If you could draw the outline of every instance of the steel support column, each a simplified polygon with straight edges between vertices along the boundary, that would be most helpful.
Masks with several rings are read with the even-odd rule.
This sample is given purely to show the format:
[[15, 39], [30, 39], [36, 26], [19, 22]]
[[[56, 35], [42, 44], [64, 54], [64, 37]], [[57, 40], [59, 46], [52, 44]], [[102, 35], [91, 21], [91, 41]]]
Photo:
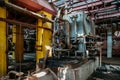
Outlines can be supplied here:
[[19, 26], [17, 26], [16, 29], [16, 61], [19, 62], [23, 61], [23, 57], [24, 49], [24, 38], [23, 31], [23, 27]]
[[[6, 74], [7, 68], [7, 60], [6, 57], [7, 59], [6, 55], [7, 57], [6, 48], [7, 43], [6, 38], [7, 28], [6, 30], [7, 26], [6, 28], [6, 22], [0, 21], [0, 76], [2, 76]], [[6, 18], [6, 9], [2, 7], [0, 7], [0, 17], [5, 18]]]
[[[17, 25], [13, 25], [12, 28], [12, 43], [14, 43], [16, 48], [16, 26]], [[12, 54], [12, 58], [15, 59], [15, 51], [17, 50], [14, 50]]]

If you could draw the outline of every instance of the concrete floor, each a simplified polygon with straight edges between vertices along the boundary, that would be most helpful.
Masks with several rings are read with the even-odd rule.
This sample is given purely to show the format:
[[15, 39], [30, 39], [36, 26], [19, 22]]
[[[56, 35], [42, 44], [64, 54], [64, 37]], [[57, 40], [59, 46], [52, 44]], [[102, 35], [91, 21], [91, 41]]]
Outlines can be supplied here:
[[120, 65], [120, 57], [115, 57], [109, 58], [103, 57], [102, 60], [103, 63], [115, 65]]
[[120, 71], [119, 73], [115, 72], [102, 71], [98, 70], [92, 74], [88, 79], [89, 80], [120, 80], [120, 73], [119, 75]]
[[102, 57], [102, 67], [96, 70], [88, 79], [89, 80], [120, 80], [120, 57], [116, 57], [110, 58]]

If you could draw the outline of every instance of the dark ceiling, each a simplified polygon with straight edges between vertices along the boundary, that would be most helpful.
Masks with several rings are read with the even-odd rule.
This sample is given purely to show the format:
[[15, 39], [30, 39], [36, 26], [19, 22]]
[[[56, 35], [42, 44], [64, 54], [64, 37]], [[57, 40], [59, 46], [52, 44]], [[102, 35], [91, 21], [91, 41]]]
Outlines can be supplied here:
[[[44, 5], [48, 5], [44, 3], [48, 1], [52, 6], [52, 7], [56, 7], [54, 8], [58, 9], [62, 7], [65, 7], [67, 9], [71, 11], [69, 12], [76, 12], [83, 11], [89, 15], [91, 16], [91, 17], [95, 22], [95, 23], [99, 25], [100, 23], [100, 25], [104, 23], [109, 23], [107, 24], [115, 23], [120, 24], [120, 0], [24, 0], [26, 1], [18, 0], [10, 0], [11, 2], [24, 7], [26, 8], [31, 10], [32, 9], [36, 12], [42, 10], [42, 9], [46, 9], [48, 11], [46, 8], [41, 8], [43, 7], [39, 5], [42, 4], [43, 2], [44, 4]], [[13, 14], [12, 12], [11, 10], [11, 14]], [[45, 6], [45, 7], [49, 7], [47, 6]], [[31, 21], [32, 20], [28, 21], [31, 22]], [[23, 5], [24, 2], [24, 6]], [[37, 3], [41, 3], [39, 4]], [[51, 10], [50, 12], [52, 12]], [[16, 1], [18, 2], [15, 2]]]
[[101, 22], [100, 23], [102, 22], [100, 21], [104, 22], [102, 20], [105, 19], [104, 21], [107, 19], [107, 21], [112, 19], [110, 18], [117, 18], [112, 20], [116, 21], [114, 20], [119, 21], [118, 19], [120, 18], [120, 0], [46, 0], [50, 3], [51, 3], [57, 7], [57, 8], [67, 5], [67, 8], [72, 10], [72, 12], [83, 11], [91, 16], [95, 21], [97, 20], [96, 24], [97, 23]]

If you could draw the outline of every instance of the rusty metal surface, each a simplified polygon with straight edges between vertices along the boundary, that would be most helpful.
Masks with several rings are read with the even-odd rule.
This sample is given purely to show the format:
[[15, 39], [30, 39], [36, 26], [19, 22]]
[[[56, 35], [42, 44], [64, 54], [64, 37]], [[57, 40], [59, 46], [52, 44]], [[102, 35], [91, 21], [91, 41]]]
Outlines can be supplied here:
[[76, 69], [75, 67], [74, 69], [69, 66], [69, 65], [65, 67], [60, 68], [62, 67], [60, 67], [58, 72], [58, 76], [60, 80], [87, 80], [88, 77], [95, 71], [98, 66], [98, 60], [97, 58], [94, 62], [94, 60], [90, 60], [86, 62], [80, 66], [79, 65]]
[[36, 18], [45, 20], [46, 21], [53, 23], [53, 20], [51, 20], [47, 18], [44, 16], [43, 16], [40, 14], [34, 12], [21, 7], [16, 5], [9, 2], [5, 2], [6, 6], [11, 8], [12, 9], [13, 9], [19, 12], [29, 15], [31, 15]]
[[38, 72], [34, 74], [28, 75], [26, 79], [24, 80], [58, 80], [58, 78], [56, 74], [49, 68], [45, 68], [47, 69], [43, 69]]
[[[42, 10], [44, 10], [51, 13], [51, 14], [55, 14], [56, 13], [54, 8], [46, 0], [32, 0], [32, 2], [34, 2], [42, 6], [43, 7]], [[45, 8], [43, 9], [43, 8]]]
[[58, 80], [58, 77], [57, 76], [51, 69], [48, 68], [44, 69], [43, 69], [38, 72], [32, 74], [29, 70], [27, 75], [23, 75], [25, 74], [22, 72], [12, 71], [8, 72], [8, 74], [9, 75], [0, 77], [0, 80]]
[[[75, 57], [71, 58], [67, 57], [63, 57], [59, 59], [57, 58], [48, 58], [46, 64], [46, 66], [51, 68], [52, 70], [53, 68], [56, 69], [59, 67], [66, 67], [64, 66], [69, 65], [73, 68], [77, 67], [81, 65], [87, 61], [88, 60], [82, 60], [78, 58], [80, 57], [76, 58], [78, 57], [74, 58]], [[40, 63], [44, 62], [43, 61], [43, 59], [40, 59]]]
[[50, 13], [55, 15], [56, 12], [55, 11], [53, 7], [45, 0], [24, 0], [26, 1], [22, 0], [10, 0], [11, 2], [24, 8], [28, 8], [26, 9], [36, 12], [42, 10], [44, 10]]

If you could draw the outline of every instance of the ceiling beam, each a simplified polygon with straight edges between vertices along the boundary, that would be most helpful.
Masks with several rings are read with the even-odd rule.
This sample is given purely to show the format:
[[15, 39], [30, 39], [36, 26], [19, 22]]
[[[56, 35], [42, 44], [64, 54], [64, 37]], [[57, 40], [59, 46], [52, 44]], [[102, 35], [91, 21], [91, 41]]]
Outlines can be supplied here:
[[12, 9], [13, 9], [19, 12], [32, 16], [38, 19], [42, 19], [48, 22], [53, 23], [54, 21], [45, 17], [40, 14], [38, 14], [29, 10], [26, 9], [13, 4], [9, 2], [5, 2], [6, 6], [11, 8]]
[[0, 16], [0, 21], [4, 21], [11, 24], [19, 25], [23, 27], [36, 28], [41, 28], [52, 31], [52, 29], [39, 26], [36, 25], [23, 22], [14, 20], [2, 18]]

